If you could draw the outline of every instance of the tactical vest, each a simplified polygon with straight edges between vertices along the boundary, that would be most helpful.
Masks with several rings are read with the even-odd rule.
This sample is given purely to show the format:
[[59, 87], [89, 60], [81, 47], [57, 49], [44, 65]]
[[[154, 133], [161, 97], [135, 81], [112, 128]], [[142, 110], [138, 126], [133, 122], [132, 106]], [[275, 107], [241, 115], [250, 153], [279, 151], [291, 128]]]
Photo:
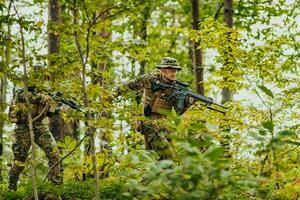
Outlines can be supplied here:
[[[172, 89], [169, 88], [164, 90], [154, 91], [152, 90], [151, 86], [144, 88], [143, 97], [144, 115], [148, 117], [152, 116], [153, 117], [157, 117], [159, 118], [163, 116], [163, 112], [166, 111], [171, 111], [176, 102], [168, 101], [165, 99], [172, 94]], [[153, 79], [153, 81], [162, 79], [158, 76], [157, 78]]]

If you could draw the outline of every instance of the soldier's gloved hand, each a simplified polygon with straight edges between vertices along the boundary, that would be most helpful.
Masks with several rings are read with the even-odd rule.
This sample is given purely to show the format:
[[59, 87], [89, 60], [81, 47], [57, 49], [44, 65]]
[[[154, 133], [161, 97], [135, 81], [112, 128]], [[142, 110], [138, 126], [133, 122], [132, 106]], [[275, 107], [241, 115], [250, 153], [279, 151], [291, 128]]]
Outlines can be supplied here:
[[41, 98], [41, 102], [43, 103], [50, 104], [55, 103], [55, 102], [51, 96], [43, 94], [40, 94], [39, 97]]
[[67, 105], [64, 105], [60, 106], [55, 109], [55, 113], [57, 114], [63, 112], [61, 113], [66, 113], [70, 111], [71, 109], [71, 107]]
[[67, 113], [68, 112], [72, 109], [71, 107], [67, 105], [64, 105], [60, 107], [61, 112]]

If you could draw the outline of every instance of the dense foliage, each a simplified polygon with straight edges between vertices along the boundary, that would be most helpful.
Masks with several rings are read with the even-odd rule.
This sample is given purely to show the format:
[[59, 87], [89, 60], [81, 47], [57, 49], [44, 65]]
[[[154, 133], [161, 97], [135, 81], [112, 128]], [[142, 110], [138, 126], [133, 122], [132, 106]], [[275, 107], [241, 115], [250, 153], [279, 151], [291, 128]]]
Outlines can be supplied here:
[[[182, 0], [159, 0], [153, 1], [131, 0], [60, 0], [61, 16], [61, 23], [47, 22], [48, 1], [40, 0], [0, 1], [0, 69], [1, 85], [0, 120], [5, 123], [0, 132], [3, 151], [1, 158], [1, 196], [5, 199], [33, 199], [30, 174], [31, 163], [29, 158], [19, 184], [19, 190], [15, 192], [7, 191], [7, 175], [13, 159], [11, 148], [13, 141], [13, 125], [8, 118], [8, 107], [14, 88], [34, 84], [44, 90], [51, 92], [60, 92], [67, 98], [76, 100], [84, 110], [94, 114], [86, 116], [75, 110], [61, 114], [66, 122], [80, 121], [78, 138], [69, 135], [59, 142], [64, 165], [64, 184], [60, 186], [52, 185], [44, 180], [47, 173], [47, 160], [42, 151], [38, 151], [33, 166], [37, 170], [38, 190], [40, 198], [49, 199], [93, 199], [94, 195], [93, 163], [98, 167], [100, 198], [107, 199], [300, 199], [300, 171], [298, 166], [300, 141], [298, 134], [300, 122], [299, 97], [299, 55], [300, 51], [299, 26], [300, 6], [297, 0], [284, 1], [246, 0], [234, 1], [233, 8], [234, 27], [230, 28], [224, 22], [222, 4], [218, 1], [209, 1], [199, 0], [200, 20], [200, 30], [191, 30], [191, 2]], [[157, 153], [144, 150], [143, 136], [134, 130], [135, 120], [142, 118], [141, 109], [136, 93], [130, 93], [116, 99], [111, 103], [109, 99], [114, 87], [141, 74], [152, 71], [163, 56], [171, 56], [177, 58], [183, 69], [179, 74], [179, 79], [190, 83], [190, 88], [195, 89], [195, 85], [191, 47], [191, 42], [198, 42], [203, 54], [205, 95], [213, 97], [218, 103], [221, 98], [221, 88], [228, 88], [235, 93], [233, 101], [226, 103], [227, 108], [226, 116], [207, 109], [200, 103], [195, 104], [181, 117], [174, 112], [168, 113], [169, 118], [159, 122], [172, 130], [176, 160], [157, 161]], [[47, 36], [49, 32], [60, 37], [60, 53], [47, 54]], [[96, 142], [95, 150], [96, 164], [86, 151], [90, 139]], [[44, 65], [43, 69], [37, 72], [32, 69], [37, 65]]]

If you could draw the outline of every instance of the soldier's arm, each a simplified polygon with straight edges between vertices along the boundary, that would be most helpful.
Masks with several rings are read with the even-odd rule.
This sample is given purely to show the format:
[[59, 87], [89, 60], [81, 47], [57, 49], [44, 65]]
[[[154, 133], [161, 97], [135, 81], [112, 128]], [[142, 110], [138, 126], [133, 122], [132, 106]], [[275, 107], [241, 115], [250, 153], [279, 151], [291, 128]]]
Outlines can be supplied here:
[[129, 91], [138, 91], [147, 88], [151, 88], [152, 82], [156, 79], [158, 75], [155, 73], [151, 73], [153, 74], [146, 74], [138, 77], [131, 81], [127, 82], [121, 86], [117, 87], [117, 88], [114, 93], [114, 97], [115, 95], [116, 97], [124, 94]]
[[[32, 104], [38, 104], [46, 106], [49, 106], [48, 110], [45, 112], [49, 112], [53, 113], [57, 112], [56, 110], [59, 106], [59, 102], [56, 102], [53, 98], [53, 97], [49, 95], [42, 92], [37, 92], [29, 88], [28, 96], [29, 102]], [[24, 100], [25, 102], [25, 93], [22, 93], [22, 97]]]
[[37, 92], [31, 93], [33, 92], [29, 92], [28, 95], [28, 96], [30, 103], [34, 104], [38, 103], [45, 104], [50, 104], [55, 102], [52, 98], [52, 97], [46, 94], [41, 93]]

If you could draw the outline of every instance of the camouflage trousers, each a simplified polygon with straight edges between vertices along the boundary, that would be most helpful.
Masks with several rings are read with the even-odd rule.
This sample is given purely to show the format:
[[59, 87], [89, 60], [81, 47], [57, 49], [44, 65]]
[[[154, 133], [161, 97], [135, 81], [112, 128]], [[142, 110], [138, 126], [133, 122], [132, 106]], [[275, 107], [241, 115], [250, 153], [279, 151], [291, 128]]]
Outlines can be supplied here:
[[147, 122], [141, 122], [140, 124], [140, 128], [137, 130], [139, 131], [144, 135], [145, 141], [145, 145], [146, 149], [151, 150], [153, 150], [157, 152], [159, 156], [159, 160], [170, 159], [172, 159], [171, 160], [175, 158], [175, 153], [172, 146], [172, 142], [170, 136], [170, 131], [163, 127], [160, 127], [159, 125], [149, 121]]
[[[24, 170], [25, 166], [25, 162], [28, 156], [28, 152], [31, 145], [29, 128], [27, 124], [17, 124], [15, 131], [15, 141], [13, 145], [14, 158], [14, 162], [12, 167], [9, 173], [9, 189], [16, 190], [17, 188], [17, 184], [20, 174]], [[50, 167], [59, 160], [59, 151], [56, 147], [56, 143], [53, 137], [47, 128], [47, 126], [41, 122], [35, 122], [33, 125], [34, 136], [35, 138], [35, 142], [45, 153], [48, 160], [48, 166]], [[62, 180], [61, 167], [60, 163], [51, 169], [48, 177], [50, 181], [56, 184], [61, 184]]]

